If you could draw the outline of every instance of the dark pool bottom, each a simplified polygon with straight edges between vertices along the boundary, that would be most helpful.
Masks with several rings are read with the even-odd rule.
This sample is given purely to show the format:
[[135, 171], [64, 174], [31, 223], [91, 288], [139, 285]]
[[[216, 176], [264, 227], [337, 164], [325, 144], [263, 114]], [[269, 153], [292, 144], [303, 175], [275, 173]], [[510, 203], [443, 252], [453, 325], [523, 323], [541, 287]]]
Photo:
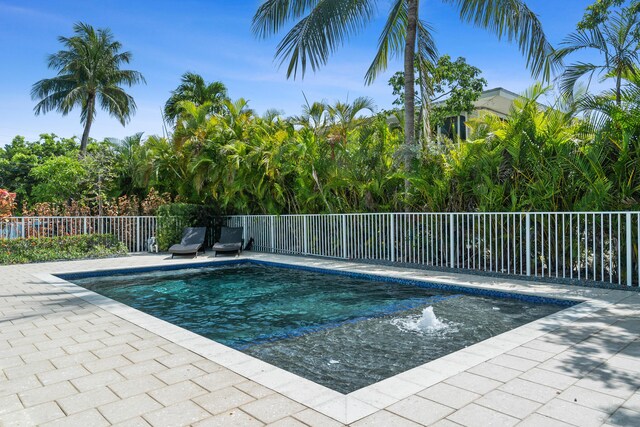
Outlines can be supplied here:
[[375, 280], [312, 271], [245, 262], [237, 265], [206, 267], [94, 277], [64, 277], [86, 288], [219, 342], [340, 392], [348, 393], [560, 310], [572, 302], [532, 297], [505, 298], [507, 294], [477, 290], [478, 294], [471, 294], [459, 287], [427, 284], [382, 278]]

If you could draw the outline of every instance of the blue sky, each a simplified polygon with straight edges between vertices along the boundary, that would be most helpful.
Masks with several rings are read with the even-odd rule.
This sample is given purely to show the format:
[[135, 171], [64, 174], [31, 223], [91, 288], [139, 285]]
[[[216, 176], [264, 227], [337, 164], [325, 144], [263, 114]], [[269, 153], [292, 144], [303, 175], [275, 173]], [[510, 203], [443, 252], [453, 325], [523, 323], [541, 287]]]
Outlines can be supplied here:
[[[270, 108], [282, 110], [288, 115], [298, 114], [304, 101], [303, 91], [310, 100], [343, 100], [365, 95], [373, 98], [379, 109], [390, 107], [393, 100], [387, 81], [394, 72], [401, 69], [401, 61], [392, 61], [389, 70], [370, 86], [364, 86], [363, 77], [375, 53], [378, 36], [391, 1], [381, 1], [377, 19], [364, 31], [352, 39], [330, 59], [329, 64], [317, 72], [307, 74], [303, 80], [287, 80], [284, 71], [272, 60], [279, 37], [264, 40], [256, 39], [250, 31], [251, 20], [260, 0], [104, 0], [100, 1], [44, 0], [0, 0], [0, 49], [5, 59], [0, 67], [0, 146], [8, 143], [17, 134], [34, 140], [41, 133], [53, 133], [65, 137], [82, 134], [78, 110], [65, 117], [55, 112], [35, 117], [29, 88], [37, 81], [55, 75], [46, 66], [46, 56], [60, 49], [57, 36], [71, 36], [73, 24], [80, 21], [99, 27], [109, 27], [125, 49], [133, 53], [131, 68], [143, 72], [148, 84], [129, 89], [138, 106], [138, 112], [127, 126], [123, 127], [103, 111], [99, 111], [91, 133], [93, 138], [115, 137], [120, 138], [140, 131], [148, 135], [162, 133], [161, 108], [185, 71], [192, 71], [203, 75], [207, 81], [220, 80], [227, 85], [231, 97], [248, 99], [251, 107], [260, 113]], [[480, 68], [490, 87], [501, 86], [519, 93], [533, 83], [521, 55], [513, 44], [498, 41], [493, 35], [460, 22], [455, 9], [439, 0], [422, 0], [420, 16], [434, 26], [440, 54], [465, 57], [469, 63]], [[526, 3], [538, 14], [552, 43], [557, 43], [575, 28], [585, 9], [594, 0], [531, 0]]]

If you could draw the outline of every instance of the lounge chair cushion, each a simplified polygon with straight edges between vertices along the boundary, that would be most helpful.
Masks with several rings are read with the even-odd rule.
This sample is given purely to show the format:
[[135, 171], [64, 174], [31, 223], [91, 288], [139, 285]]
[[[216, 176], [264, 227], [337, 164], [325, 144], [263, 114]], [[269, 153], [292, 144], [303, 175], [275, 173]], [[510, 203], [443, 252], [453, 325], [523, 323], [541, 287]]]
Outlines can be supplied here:
[[212, 248], [213, 250], [222, 251], [234, 251], [241, 250], [242, 248], [242, 243], [238, 242], [239, 243], [221, 243], [217, 242], [219, 243], [214, 244]]
[[219, 241], [214, 244], [211, 248], [216, 252], [236, 252], [239, 254], [242, 250], [242, 246], [244, 242], [243, 237], [243, 227], [222, 227]]
[[204, 243], [206, 231], [206, 227], [188, 227], [184, 229], [181, 243], [172, 245], [169, 249], [169, 251], [172, 255], [177, 254], [181, 255], [184, 254], [196, 254], [200, 250], [204, 250]]
[[202, 244], [196, 244], [186, 245], [178, 244], [174, 244], [169, 248], [169, 252], [171, 253], [178, 254], [185, 254], [196, 253], [202, 246]]

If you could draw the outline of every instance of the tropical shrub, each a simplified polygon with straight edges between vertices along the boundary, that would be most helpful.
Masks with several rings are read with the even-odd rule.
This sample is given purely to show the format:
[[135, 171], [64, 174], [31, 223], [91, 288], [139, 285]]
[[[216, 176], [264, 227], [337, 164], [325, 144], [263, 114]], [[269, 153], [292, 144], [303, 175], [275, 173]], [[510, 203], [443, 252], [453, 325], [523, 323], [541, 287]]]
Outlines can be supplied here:
[[172, 244], [179, 243], [181, 239], [184, 227], [207, 227], [207, 233], [205, 239], [205, 244], [211, 243], [222, 222], [218, 214], [213, 208], [201, 205], [182, 203], [165, 204], [159, 207], [157, 213], [158, 218], [157, 233], [157, 238], [159, 249], [164, 251], [168, 249]]
[[94, 234], [90, 235], [81, 235], [16, 239], [0, 239], [0, 264], [10, 264], [67, 260], [123, 256], [127, 254], [127, 248], [116, 236], [109, 234]]
[[11, 216], [12, 212], [15, 207], [15, 200], [16, 194], [8, 191], [4, 189], [0, 189], [0, 218]]
[[102, 212], [100, 212], [98, 206], [95, 204], [88, 205], [86, 200], [79, 201], [71, 200], [65, 203], [45, 202], [34, 203], [30, 206], [24, 203], [22, 209], [22, 216], [97, 216], [101, 214], [108, 216], [137, 216], [144, 215], [153, 216], [159, 207], [172, 201], [171, 195], [167, 193], [161, 194], [151, 187], [145, 199], [139, 201], [136, 195], [130, 196], [125, 195], [114, 199], [108, 199], [102, 202]]
[[[153, 215], [161, 205], [173, 202], [211, 206], [214, 214], [274, 214], [415, 211], [627, 210], [640, 207], [640, 114], [639, 92], [626, 91], [621, 106], [608, 96], [592, 96], [572, 105], [559, 101], [550, 108], [540, 108], [540, 101], [549, 91], [539, 85], [519, 100], [505, 120], [489, 113], [466, 123], [470, 126], [469, 139], [428, 145], [416, 153], [415, 167], [409, 174], [402, 166], [403, 131], [387, 112], [368, 117], [335, 118], [338, 109], [349, 110], [344, 104], [313, 103], [305, 108], [302, 116], [286, 119], [276, 115], [260, 117], [247, 108], [246, 101], [225, 102], [225, 115], [212, 114], [198, 106], [185, 104], [175, 134], [169, 138], [150, 137], [133, 145], [137, 153], [132, 161], [127, 150], [103, 157], [123, 166], [111, 181], [101, 181], [102, 190], [86, 185], [75, 194], [66, 192], [71, 183], [62, 183], [50, 192], [47, 202], [33, 203], [45, 195], [46, 175], [38, 172], [20, 175], [31, 179], [28, 189], [21, 186], [22, 177], [10, 182], [11, 188], [24, 188], [23, 198], [32, 201], [21, 208], [24, 215]], [[170, 234], [167, 228], [160, 231], [161, 248], [176, 242], [181, 232], [174, 227]], [[105, 144], [90, 144], [87, 157], [111, 148]], [[20, 141], [4, 150], [28, 152]], [[170, 210], [164, 215], [193, 217], [192, 213]], [[57, 182], [66, 172], [52, 170], [50, 175]], [[33, 170], [43, 171], [46, 160], [40, 160]], [[121, 194], [118, 186], [123, 185], [131, 194]], [[137, 173], [136, 183], [124, 179]], [[187, 226], [198, 223], [190, 219]], [[407, 192], [405, 182], [411, 183]]]
[[48, 201], [62, 203], [73, 198], [73, 196], [81, 192], [82, 183], [88, 178], [88, 170], [78, 158], [74, 155], [51, 157], [41, 164], [35, 167], [31, 170], [31, 174], [38, 183], [33, 187], [32, 194], [34, 199], [40, 202]]

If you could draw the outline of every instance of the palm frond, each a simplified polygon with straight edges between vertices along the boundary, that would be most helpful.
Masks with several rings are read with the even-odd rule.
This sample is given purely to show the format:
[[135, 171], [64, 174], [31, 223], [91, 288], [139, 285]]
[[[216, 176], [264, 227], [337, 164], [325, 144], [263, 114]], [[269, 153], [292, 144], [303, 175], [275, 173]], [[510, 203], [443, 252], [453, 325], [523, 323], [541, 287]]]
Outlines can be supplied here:
[[[297, 77], [298, 73], [303, 77], [309, 66], [314, 71], [327, 62], [329, 55], [342, 45], [346, 40], [364, 27], [374, 15], [376, 2], [372, 0], [318, 0], [316, 5], [311, 9], [307, 15], [294, 25], [277, 46], [275, 58], [283, 65], [287, 61], [287, 77]], [[285, 16], [292, 17], [300, 16], [297, 7], [302, 3], [307, 4], [305, 0], [286, 2], [288, 12]]]
[[527, 65], [534, 77], [541, 77], [546, 80], [550, 79], [551, 73], [559, 64], [553, 54], [554, 50], [543, 30], [542, 25], [536, 14], [531, 11], [522, 0], [444, 0], [445, 2], [456, 5], [460, 12], [461, 19], [488, 30], [497, 35], [499, 39], [505, 38], [510, 41], [515, 41], [525, 57]]
[[136, 84], [142, 84], [146, 83], [144, 76], [140, 72], [132, 70], [120, 70], [118, 69], [113, 71], [110, 75], [110, 84], [117, 85], [124, 84], [130, 87]]
[[374, 100], [369, 97], [364, 96], [356, 98], [352, 102], [350, 108], [354, 116], [360, 112], [364, 110], [368, 110], [372, 112], [375, 110], [376, 106]]
[[569, 35], [560, 43], [560, 47], [556, 50], [554, 55], [560, 60], [572, 53], [578, 51], [585, 49], [606, 49], [606, 42], [599, 28], [596, 28], [592, 30], [580, 30]]
[[307, 11], [316, 6], [319, 0], [265, 0], [258, 9], [252, 20], [252, 31], [257, 37], [265, 38], [280, 31], [280, 30], [288, 21], [297, 19], [304, 15]]
[[222, 82], [216, 81], [207, 84], [201, 75], [191, 72], [187, 72], [182, 75], [180, 84], [171, 94], [164, 107], [164, 115], [169, 123], [173, 123], [181, 112], [179, 106], [181, 101], [189, 101], [198, 105], [202, 105], [208, 102], [211, 107], [211, 113], [221, 113], [224, 101], [228, 99], [227, 88]]
[[97, 97], [101, 107], [114, 117], [118, 119], [123, 126], [129, 121], [131, 116], [136, 112], [137, 107], [133, 97], [128, 94], [118, 87], [112, 86], [114, 87], [104, 88], [98, 93]]
[[437, 46], [434, 38], [433, 37], [433, 27], [423, 20], [419, 20], [417, 24], [417, 52], [419, 61], [422, 61], [429, 64], [435, 64], [437, 61], [439, 56]]
[[589, 83], [596, 72], [602, 68], [602, 67], [589, 63], [577, 62], [579, 63], [568, 65], [560, 78], [559, 84], [561, 93], [567, 96], [573, 96], [577, 81], [584, 76], [589, 75]]
[[610, 121], [612, 117], [618, 109], [611, 97], [607, 97], [589, 94], [585, 94], [575, 101], [579, 111], [585, 113], [585, 118], [594, 130], [599, 130], [604, 128]]
[[372, 84], [380, 72], [387, 69], [389, 57], [395, 58], [402, 54], [404, 48], [407, 22], [407, 4], [406, 0], [397, 0], [392, 6], [387, 20], [378, 41], [378, 51], [365, 75], [365, 84]]

